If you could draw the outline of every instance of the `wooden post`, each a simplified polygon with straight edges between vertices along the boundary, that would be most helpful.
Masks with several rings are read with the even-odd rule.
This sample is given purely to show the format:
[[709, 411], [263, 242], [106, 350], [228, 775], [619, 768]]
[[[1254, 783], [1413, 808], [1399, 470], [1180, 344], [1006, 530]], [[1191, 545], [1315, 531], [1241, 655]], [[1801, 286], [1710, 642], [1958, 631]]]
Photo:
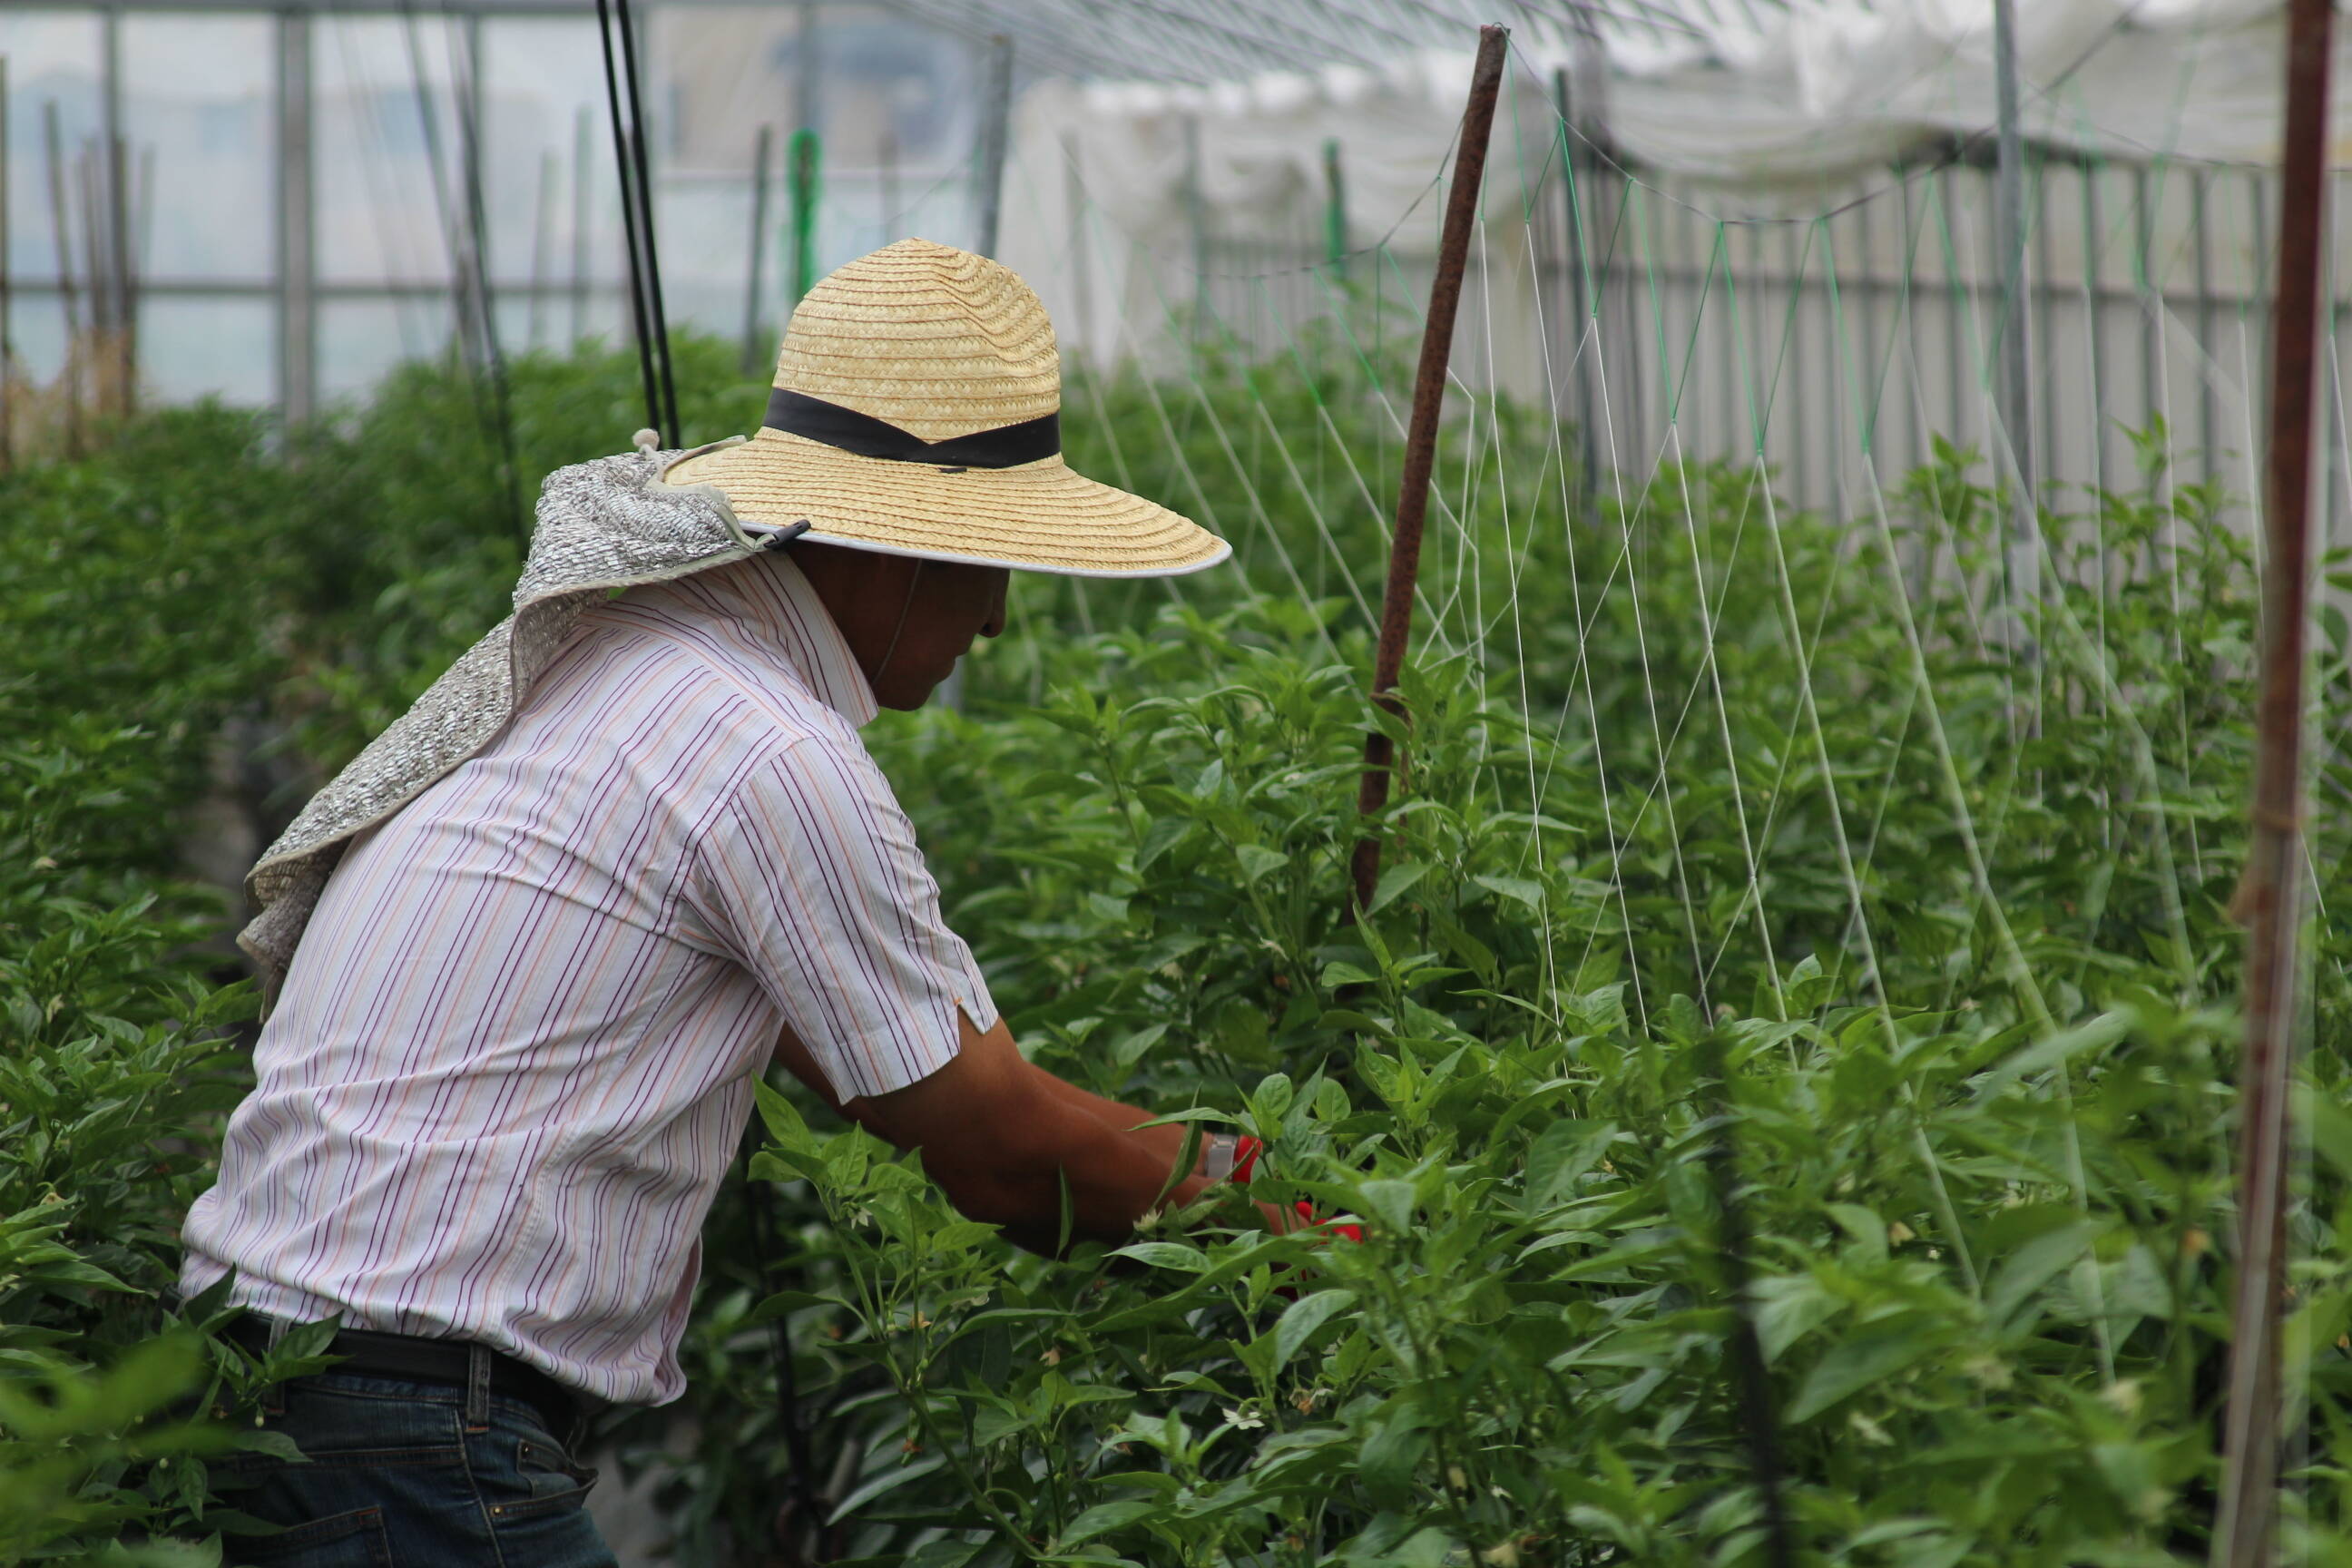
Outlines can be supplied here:
[[2302, 921], [2305, 694], [2309, 614], [2309, 528], [2333, 17], [2333, 0], [2292, 0], [2287, 47], [2281, 246], [2272, 357], [2271, 433], [2267, 464], [2262, 630], [2263, 683], [2258, 710], [2256, 771], [2249, 854], [2234, 907], [2249, 926], [2245, 977], [2246, 1045], [2240, 1077], [2238, 1239], [2221, 1500], [2210, 1547], [2213, 1568], [2259, 1568], [2273, 1560], [2281, 1433], [2280, 1330], [2286, 1274], [2288, 1100], [2295, 1053]]
[[[1375, 704], [1402, 721], [1404, 706], [1393, 694], [1409, 639], [1423, 532], [1453, 338], [1468, 247], [1477, 218], [1490, 132], [1507, 50], [1508, 29], [1492, 25], [1483, 26], [1444, 216], [1411, 413], [1371, 690]], [[1388, 733], [1376, 728], [1367, 735], [1358, 810], [1365, 818], [1375, 818], [1389, 800], [1394, 749]], [[1370, 823], [1350, 860], [1358, 911], [1369, 908], [1380, 875], [1381, 842], [1376, 826]]]
[[741, 340], [741, 365], [745, 375], [756, 374], [767, 349], [761, 328], [761, 284], [765, 261], [765, 238], [769, 218], [770, 173], [774, 127], [763, 122], [758, 129], [753, 153], [751, 197], [751, 229]]

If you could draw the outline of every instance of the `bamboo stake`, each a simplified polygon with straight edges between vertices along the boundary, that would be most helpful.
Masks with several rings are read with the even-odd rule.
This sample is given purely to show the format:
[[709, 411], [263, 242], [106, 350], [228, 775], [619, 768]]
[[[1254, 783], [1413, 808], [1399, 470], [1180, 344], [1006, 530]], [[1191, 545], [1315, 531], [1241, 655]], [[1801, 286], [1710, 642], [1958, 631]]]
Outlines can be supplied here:
[[2262, 628], [2263, 670], [2251, 843], [2234, 908], [2246, 923], [2246, 1046], [2241, 1074], [2239, 1238], [2221, 1502], [2211, 1542], [2213, 1568], [2259, 1568], [2273, 1560], [2281, 1441], [2280, 1333], [2286, 1258], [2288, 1098], [2294, 1059], [2303, 862], [2305, 683], [2309, 612], [2309, 509], [2333, 21], [2333, 0], [2292, 0], [2286, 56], [2286, 105], [2283, 150], [2283, 225], [2273, 345], [2272, 427], [2267, 466]]
[[[1508, 29], [1492, 25], [1482, 27], [1467, 108], [1463, 121], [1427, 315], [1408, 433], [1371, 691], [1376, 705], [1402, 721], [1404, 705], [1393, 695], [1409, 638], [1423, 532], [1451, 350], [1469, 242], [1477, 218], [1488, 142], [1507, 54]], [[1358, 810], [1366, 818], [1376, 817], [1389, 801], [1394, 749], [1388, 733], [1377, 727], [1367, 735]], [[1351, 863], [1358, 910], [1368, 910], [1380, 877], [1381, 840], [1370, 828], [1356, 845]]]

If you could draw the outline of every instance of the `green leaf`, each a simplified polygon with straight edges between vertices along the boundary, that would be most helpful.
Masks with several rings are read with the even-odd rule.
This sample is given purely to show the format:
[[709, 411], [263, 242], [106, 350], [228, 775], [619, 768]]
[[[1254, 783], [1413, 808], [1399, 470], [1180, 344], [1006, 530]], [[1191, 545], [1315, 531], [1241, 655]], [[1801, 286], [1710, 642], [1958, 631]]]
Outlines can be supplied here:
[[1071, 1521], [1069, 1526], [1056, 1540], [1056, 1548], [1066, 1550], [1160, 1511], [1163, 1505], [1154, 1500], [1129, 1500], [1098, 1504], [1087, 1510]]
[[1355, 1304], [1356, 1292], [1344, 1289], [1328, 1289], [1300, 1298], [1286, 1308], [1275, 1327], [1273, 1369], [1279, 1371], [1314, 1333], [1338, 1313]]
[[1276, 851], [1256, 845], [1243, 845], [1235, 850], [1246, 882], [1255, 883], [1272, 874], [1287, 868], [1291, 863], [1290, 858]]
[[1552, 1206], [1567, 1195], [1575, 1181], [1598, 1165], [1618, 1132], [1615, 1122], [1595, 1124], [1574, 1119], [1561, 1119], [1546, 1127], [1529, 1148], [1526, 1168], [1523, 1204], [1531, 1214]]
[[932, 1455], [871, 1479], [853, 1490], [826, 1520], [828, 1525], [838, 1523], [858, 1509], [886, 1494], [941, 1468], [945, 1461], [944, 1456]]
[[2053, 1278], [2070, 1268], [2088, 1251], [2109, 1226], [2104, 1221], [2083, 1221], [2038, 1236], [2018, 1247], [2006, 1258], [1986, 1289], [1985, 1312], [1996, 1325], [2004, 1324]]
[[1388, 868], [1382, 871], [1376, 884], [1372, 898], [1366, 909], [1367, 915], [1377, 915], [1425, 879], [1434, 868], [1426, 862], [1404, 862]]
[[1806, 1421], [1863, 1389], [1899, 1371], [1940, 1347], [1943, 1341], [1938, 1330], [1915, 1314], [1864, 1330], [1832, 1347], [1806, 1376], [1787, 1413], [1791, 1422]]
[[1359, 1192], [1367, 1214], [1380, 1222], [1397, 1237], [1411, 1233], [1417, 1194], [1412, 1183], [1394, 1180], [1378, 1180], [1363, 1183]]
[[1154, 1241], [1131, 1244], [1113, 1250], [1108, 1256], [1132, 1258], [1150, 1267], [1191, 1273], [1203, 1272], [1212, 1265], [1209, 1258], [1198, 1248], [1181, 1243]]
[[1477, 875], [1470, 879], [1475, 884], [1506, 898], [1512, 900], [1534, 910], [1541, 910], [1546, 891], [1540, 882], [1524, 879], [1498, 876]]

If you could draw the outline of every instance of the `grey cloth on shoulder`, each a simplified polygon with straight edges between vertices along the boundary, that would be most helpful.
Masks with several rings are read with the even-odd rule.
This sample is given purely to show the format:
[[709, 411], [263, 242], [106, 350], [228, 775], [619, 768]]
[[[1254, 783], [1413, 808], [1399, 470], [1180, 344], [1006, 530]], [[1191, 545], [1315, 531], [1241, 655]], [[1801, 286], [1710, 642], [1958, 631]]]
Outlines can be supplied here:
[[308, 920], [352, 837], [390, 817], [499, 736], [564, 645], [583, 612], [618, 589], [677, 578], [744, 558], [762, 547], [761, 538], [743, 529], [719, 493], [707, 487], [668, 487], [658, 477], [685, 454], [643, 450], [558, 469], [543, 483], [529, 558], [513, 594], [514, 611], [457, 659], [407, 712], [371, 742], [317, 795], [248, 873], [246, 886], [260, 909], [237, 939], [259, 972], [266, 1005], [275, 1000]]

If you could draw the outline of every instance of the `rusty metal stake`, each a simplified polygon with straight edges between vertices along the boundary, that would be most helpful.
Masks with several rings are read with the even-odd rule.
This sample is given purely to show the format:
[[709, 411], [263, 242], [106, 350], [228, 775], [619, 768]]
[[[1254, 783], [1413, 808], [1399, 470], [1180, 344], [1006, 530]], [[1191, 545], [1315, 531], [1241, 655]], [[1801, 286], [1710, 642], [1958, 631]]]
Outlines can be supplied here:
[[2221, 1501], [2210, 1548], [2213, 1568], [2259, 1568], [2273, 1561], [2281, 1442], [2280, 1330], [2284, 1287], [2289, 1093], [2294, 1058], [2303, 855], [2303, 742], [2310, 566], [2308, 526], [2333, 19], [2333, 0], [2293, 0], [2287, 46], [2280, 274], [2275, 307], [2262, 616], [2263, 671], [2250, 848], [2234, 908], [2249, 927], [2244, 985], [2247, 1037], [2241, 1071], [2239, 1237]]
[[[1428, 495], [1467, 249], [1477, 215], [1490, 133], [1507, 51], [1508, 29], [1493, 25], [1483, 26], [1444, 221], [1409, 425], [1371, 691], [1374, 702], [1402, 720], [1405, 710], [1394, 693], [1409, 637]], [[1364, 772], [1359, 795], [1360, 815], [1375, 817], [1388, 803], [1394, 746], [1386, 732], [1375, 728], [1366, 738]], [[1376, 831], [1368, 831], [1354, 847], [1351, 868], [1358, 910], [1369, 907], [1380, 875], [1381, 842]]]

